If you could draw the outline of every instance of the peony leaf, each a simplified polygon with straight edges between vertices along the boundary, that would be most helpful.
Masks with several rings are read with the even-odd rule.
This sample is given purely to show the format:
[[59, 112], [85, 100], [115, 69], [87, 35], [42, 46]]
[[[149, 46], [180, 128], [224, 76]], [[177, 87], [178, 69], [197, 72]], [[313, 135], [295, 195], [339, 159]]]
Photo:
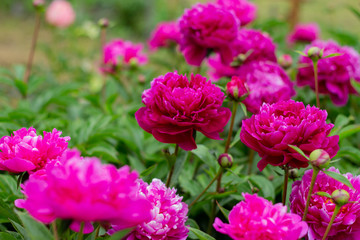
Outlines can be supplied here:
[[330, 54], [324, 57], [322, 57], [322, 59], [329, 58], [337, 56], [340, 56], [344, 54], [341, 53], [332, 53], [334, 54]]
[[336, 157], [340, 158], [344, 157], [348, 159], [354, 163], [358, 165], [360, 165], [360, 151], [359, 149], [352, 146], [343, 146], [338, 152], [336, 156]]
[[360, 11], [349, 5], [348, 8], [360, 21]]
[[0, 240], [15, 240], [17, 239], [8, 233], [4, 232], [0, 232]]
[[265, 198], [269, 199], [270, 197], [273, 201], [275, 198], [275, 189], [273, 185], [266, 177], [257, 175], [251, 175], [249, 179], [251, 183], [255, 185], [256, 187], [260, 189], [264, 197]]
[[334, 179], [355, 190], [353, 186], [349, 180], [344, 176], [343, 175], [336, 172], [328, 171], [323, 171], [325, 174]]
[[357, 133], [360, 132], [360, 124], [351, 124], [353, 125], [349, 125], [340, 130], [339, 135], [339, 139], [341, 142], [341, 140]]
[[345, 115], [339, 114], [336, 118], [336, 119], [334, 123], [334, 127], [333, 127], [329, 136], [333, 136], [338, 134], [340, 130], [350, 122], [350, 120], [353, 120], [353, 116], [347, 117]]
[[21, 220], [23, 224], [25, 231], [31, 240], [49, 240], [53, 239], [53, 237], [51, 233], [47, 227], [43, 224], [37, 221], [28, 215], [27, 213], [16, 211], [17, 214]]
[[292, 145], [289, 144], [288, 146], [294, 150], [308, 160], [310, 160], [308, 156], [305, 155], [305, 154], [299, 147]]
[[117, 232], [114, 234], [109, 238], [106, 240], [116, 240], [123, 239], [123, 237], [124, 237], [134, 229], [132, 228], [128, 228], [130, 229], [125, 229]]
[[327, 198], [332, 198], [330, 194], [326, 192], [324, 192], [318, 191], [320, 192], [316, 192], [315, 194], [320, 196], [329, 197]]
[[247, 117], [247, 109], [245, 104], [241, 102], [240, 101], [240, 105], [244, 114], [245, 117]]
[[151, 166], [140, 173], [141, 178], [142, 177], [145, 177], [151, 174], [157, 166], [159, 164], [155, 164]]
[[216, 240], [216, 239], [205, 233], [200, 230], [190, 227], [189, 230], [197, 236], [199, 240]]
[[295, 52], [303, 56], [307, 57], [307, 55], [303, 52], [296, 50]]
[[228, 216], [230, 211], [222, 207], [218, 202], [217, 200], [216, 202], [220, 210], [223, 214], [227, 220], [229, 220]]
[[351, 79], [351, 84], [353, 88], [358, 92], [356, 93], [360, 93], [360, 82], [357, 81], [353, 79]]
[[231, 144], [230, 143], [230, 148], [231, 148], [237, 144], [240, 140], [240, 135], [241, 129], [240, 127], [236, 134]]

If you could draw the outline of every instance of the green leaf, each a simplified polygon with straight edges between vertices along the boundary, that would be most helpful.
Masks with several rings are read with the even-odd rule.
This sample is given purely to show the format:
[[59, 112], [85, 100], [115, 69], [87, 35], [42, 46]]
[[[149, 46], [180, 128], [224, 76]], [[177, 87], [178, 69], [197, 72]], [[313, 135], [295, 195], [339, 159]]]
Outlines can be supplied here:
[[114, 234], [109, 238], [106, 240], [118, 240], [123, 238], [124, 237], [134, 229], [132, 228], [128, 229], [125, 229], [121, 231], [117, 232]]
[[295, 50], [295, 52], [303, 56], [308, 57], [305, 53], [297, 50]]
[[341, 142], [341, 140], [357, 133], [360, 132], [360, 124], [351, 124], [353, 125], [349, 125], [340, 130], [339, 135], [339, 139]]
[[360, 21], [360, 11], [351, 6], [348, 6], [348, 8]]
[[337, 135], [340, 130], [350, 122], [350, 117], [346, 117], [345, 115], [339, 114], [336, 118], [335, 120], [333, 129], [331, 131], [330, 136]]
[[0, 240], [16, 240], [16, 238], [9, 234], [10, 233], [0, 232]]
[[0, 219], [4, 222], [8, 222], [9, 220], [9, 219], [14, 221], [16, 222], [20, 222], [19, 218], [17, 216], [13, 210], [13, 209], [8, 206], [9, 205], [5, 203], [3, 199], [0, 198]]
[[266, 177], [257, 175], [251, 175], [249, 179], [251, 183], [261, 190], [265, 198], [268, 198], [275, 199], [275, 190], [273, 185]]
[[231, 144], [230, 143], [230, 148], [231, 148], [237, 144], [240, 140], [240, 133], [242, 128], [239, 128], [239, 129], [236, 134]]
[[189, 230], [197, 236], [199, 240], [216, 240], [216, 239], [205, 233], [200, 230], [190, 227]]
[[17, 211], [17, 214], [21, 220], [23, 224], [25, 230], [27, 234], [31, 240], [48, 240], [53, 239], [53, 237], [51, 233], [47, 227], [43, 224], [35, 220], [26, 213]]
[[301, 155], [308, 160], [310, 160], [308, 156], [306, 156], [304, 152], [298, 147], [293, 145], [288, 145], [288, 146], [297, 152]]
[[327, 171], [323, 171], [325, 174], [336, 180], [353, 189], [354, 189], [353, 185], [350, 182], [346, 177], [341, 174], [337, 173], [338, 172]]
[[324, 57], [323, 55], [322, 59], [329, 58], [337, 56], [340, 56], [344, 54], [341, 53], [332, 53], [334, 54], [330, 54]]
[[245, 104], [241, 102], [240, 101], [240, 105], [245, 117], [247, 116], [247, 109]]
[[11, 220], [10, 221], [11, 223], [15, 229], [24, 239], [25, 240], [30, 240], [30, 239], [25, 229], [19, 224]]
[[198, 144], [197, 147], [198, 148], [191, 151], [191, 152], [197, 156], [201, 161], [207, 165], [212, 168], [214, 168], [217, 166], [217, 162], [214, 156], [210, 153], [210, 149], [208, 148], [204, 145]]
[[229, 217], [229, 213], [230, 211], [222, 207], [218, 202], [217, 200], [216, 202], [220, 210], [227, 220], [229, 220], [228, 215]]
[[173, 175], [171, 179], [170, 186], [171, 186], [175, 183], [176, 183], [181, 171], [182, 170], [188, 156], [189, 156], [189, 152], [187, 151], [179, 151], [175, 164]]
[[14, 83], [15, 87], [16, 87], [23, 97], [25, 97], [27, 94], [27, 90], [28, 86], [27, 85], [23, 80], [15, 79], [14, 78]]
[[141, 178], [142, 177], [145, 177], [151, 174], [157, 166], [157, 164], [155, 164], [151, 166], [140, 173]]
[[341, 147], [341, 148], [338, 152], [336, 156], [336, 158], [340, 158], [344, 157], [348, 159], [354, 163], [358, 165], [360, 165], [360, 151], [359, 149], [352, 146], [343, 146], [345, 147]]
[[321, 191], [315, 193], [315, 194], [320, 196], [329, 197], [327, 198], [332, 198], [330, 194], [326, 192], [319, 192]]
[[351, 84], [353, 88], [358, 92], [356, 93], [360, 93], [360, 82], [357, 81], [353, 79], [351, 79]]

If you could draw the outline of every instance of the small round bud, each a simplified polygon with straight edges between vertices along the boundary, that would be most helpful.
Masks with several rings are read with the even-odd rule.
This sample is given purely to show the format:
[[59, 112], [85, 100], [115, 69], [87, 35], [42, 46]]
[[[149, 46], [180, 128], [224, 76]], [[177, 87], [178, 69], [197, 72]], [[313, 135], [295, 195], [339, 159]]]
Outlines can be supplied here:
[[289, 172], [289, 178], [293, 180], [294, 180], [299, 177], [298, 170], [299, 169], [297, 169], [293, 168], [295, 169], [290, 169]]
[[44, 7], [45, 3], [45, 1], [43, 0], [33, 0], [33, 5], [36, 10], [40, 10]]
[[268, 178], [269, 181], [273, 181], [274, 179], [274, 175], [269, 175]]
[[233, 76], [230, 82], [227, 83], [226, 88], [226, 93], [230, 99], [231, 98], [234, 101], [240, 102], [244, 100], [249, 94], [249, 90], [246, 82], [242, 79], [236, 76]]
[[338, 190], [333, 191], [332, 196], [331, 194], [332, 199], [335, 203], [336, 205], [341, 206], [342, 206], [348, 203], [350, 198], [349, 194], [346, 190], [340, 189], [336, 189]]
[[320, 149], [315, 149], [317, 150], [312, 151], [309, 157], [310, 158], [310, 162], [312, 166], [316, 167], [319, 169], [327, 168], [330, 162], [330, 157], [328, 153], [324, 150]]
[[145, 75], [141, 74], [139, 75], [138, 76], [138, 82], [142, 84], [146, 82], [146, 78]]
[[251, 189], [252, 193], [258, 193], [260, 191], [259, 188], [255, 187], [252, 187]]
[[278, 60], [279, 65], [283, 68], [286, 69], [290, 68], [292, 66], [293, 62], [292, 57], [290, 55], [286, 54], [285, 54], [281, 56], [280, 57]]
[[323, 55], [323, 51], [320, 48], [316, 47], [311, 47], [308, 51], [307, 53], [308, 57], [312, 59], [313, 60], [317, 60], [321, 59]]
[[223, 168], [230, 168], [232, 166], [233, 162], [233, 158], [230, 154], [226, 153], [221, 154], [218, 158], [218, 161], [219, 165]]
[[109, 25], [109, 20], [105, 18], [101, 18], [98, 22], [98, 25], [102, 28], [107, 28]]

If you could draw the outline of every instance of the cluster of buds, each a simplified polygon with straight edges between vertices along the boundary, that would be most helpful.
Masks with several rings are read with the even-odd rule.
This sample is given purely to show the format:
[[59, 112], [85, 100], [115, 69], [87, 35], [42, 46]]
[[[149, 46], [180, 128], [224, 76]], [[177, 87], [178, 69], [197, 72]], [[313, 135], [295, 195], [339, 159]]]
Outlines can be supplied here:
[[239, 102], [243, 101], [249, 94], [249, 89], [246, 82], [242, 79], [236, 76], [232, 76], [231, 81], [227, 83], [226, 88], [226, 93], [229, 98], [234, 101]]

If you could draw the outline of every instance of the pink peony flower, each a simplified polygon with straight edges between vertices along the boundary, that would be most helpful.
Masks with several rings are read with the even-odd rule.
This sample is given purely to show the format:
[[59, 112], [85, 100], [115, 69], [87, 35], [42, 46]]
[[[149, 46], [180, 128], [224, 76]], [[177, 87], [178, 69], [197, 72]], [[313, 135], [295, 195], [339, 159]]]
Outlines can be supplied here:
[[[356, 90], [351, 86], [351, 78], [359, 82], [360, 82], [360, 55], [352, 48], [339, 46], [335, 41], [320, 41], [315, 41], [304, 49], [306, 53], [311, 47], [317, 47], [324, 50], [323, 55], [325, 57], [336, 52], [343, 55], [318, 60], [318, 70], [319, 92], [323, 94], [328, 94], [333, 102], [337, 105], [341, 106], [347, 103], [349, 94], [355, 94]], [[311, 59], [302, 55], [299, 60], [299, 65], [304, 66], [299, 68], [297, 75], [297, 85], [302, 86], [308, 85], [314, 90], [315, 88], [314, 73]]]
[[[167, 239], [178, 240], [186, 240], [189, 230], [185, 225], [187, 218], [188, 207], [186, 203], [182, 202], [182, 197], [176, 195], [176, 190], [168, 188], [158, 179], [154, 179], [150, 185], [140, 180], [140, 194], [142, 195], [152, 203], [152, 209], [151, 211], [152, 219], [139, 225], [124, 239], [129, 240], [146, 240], [150, 239], [155, 240], [163, 240]], [[117, 225], [113, 225], [113, 230], [117, 231]]]
[[248, 64], [241, 66], [237, 74], [238, 77], [245, 80], [248, 86], [250, 92], [248, 97], [243, 101], [249, 111], [255, 113], [259, 112], [260, 107], [264, 103], [274, 103], [283, 100], [287, 100], [291, 98], [295, 93], [293, 88], [293, 84], [286, 73], [278, 64], [270, 62], [259, 62], [255, 61]]
[[218, 87], [200, 75], [192, 75], [190, 82], [185, 75], [170, 72], [153, 80], [150, 89], [144, 91], [142, 97], [142, 101], [146, 106], [139, 109], [135, 114], [135, 116], [141, 128], [150, 133], [159, 141], [165, 143], [176, 143], [183, 149], [188, 151], [197, 148], [194, 137], [195, 131], [199, 131], [211, 139], [220, 140], [219, 132], [222, 132], [231, 115], [231, 111], [227, 108], [221, 107], [225, 96]]
[[244, 200], [233, 207], [229, 214], [229, 224], [224, 223], [217, 217], [213, 225], [218, 232], [229, 235], [232, 239], [237, 240], [296, 240], [306, 235], [308, 228], [306, 222], [301, 221], [301, 217], [295, 214], [287, 213], [287, 207], [279, 203], [274, 205], [269, 201], [263, 198], [257, 196], [257, 194], [251, 195], [247, 193], [243, 193]]
[[216, 3], [224, 7], [229, 10], [233, 11], [234, 15], [235, 14], [239, 21], [241, 26], [244, 26], [248, 24], [253, 21], [256, 17], [257, 8], [256, 8], [255, 4], [251, 3], [246, 0], [217, 0], [217, 2]]
[[57, 27], [64, 28], [65, 28], [72, 24], [75, 20], [76, 15], [71, 5], [68, 1], [62, 0], [55, 0], [51, 2], [46, 11], [46, 21], [50, 24]]
[[320, 34], [320, 30], [317, 24], [315, 23], [311, 23], [307, 24], [300, 24], [296, 25], [293, 31], [289, 34], [287, 38], [287, 42], [291, 45], [292, 45], [297, 42], [301, 42], [310, 43], [313, 41], [318, 39]]
[[326, 110], [321, 110], [315, 107], [306, 106], [301, 102], [296, 102], [292, 100], [278, 102], [273, 104], [263, 104], [258, 114], [254, 115], [249, 119], [243, 120], [240, 138], [243, 143], [250, 148], [258, 152], [261, 158], [258, 167], [261, 172], [268, 164], [275, 166], [280, 166], [287, 165], [293, 168], [301, 168], [309, 165], [307, 160], [293, 149], [288, 146], [289, 144], [297, 146], [308, 156], [314, 149], [322, 149], [328, 152], [330, 157], [334, 157], [339, 149], [338, 143], [339, 135], [327, 137], [334, 125], [326, 123], [327, 114]]
[[170, 44], [169, 43], [173, 42], [177, 44], [180, 43], [181, 36], [178, 22], [163, 22], [159, 24], [158, 24], [155, 29], [151, 34], [151, 35], [150, 39], [148, 43], [150, 47], [150, 49], [154, 50], [160, 47], [166, 47]]
[[[360, 239], [360, 203], [358, 202], [360, 198], [360, 176], [354, 176], [349, 173], [343, 175], [352, 183], [355, 190], [350, 188], [320, 171], [318, 175], [314, 186], [313, 193], [320, 192], [326, 192], [331, 195], [334, 190], [341, 189], [346, 190], [350, 196], [349, 202], [340, 209], [340, 211], [336, 217], [328, 236], [327, 240], [351, 240]], [[309, 226], [308, 238], [309, 240], [322, 239], [335, 208], [335, 203], [330, 199], [326, 197], [313, 194], [310, 201], [309, 211], [307, 215], [307, 222]], [[301, 181], [297, 181], [293, 183], [292, 190], [290, 197], [290, 207], [292, 212], [302, 216], [305, 207], [313, 170], [311, 169], [306, 171]], [[327, 170], [339, 173], [339, 171], [333, 167], [332, 167]]]
[[138, 185], [137, 183], [138, 175], [134, 170], [132, 173], [127, 165], [119, 169], [112, 165], [103, 165], [98, 158], [82, 158], [78, 152], [71, 151], [65, 155], [60, 161], [54, 161], [48, 164], [42, 172], [30, 176], [29, 180], [22, 185], [24, 195], [27, 199], [19, 199], [15, 201], [15, 205], [20, 208], [24, 208], [36, 219], [44, 223], [49, 223], [57, 218], [73, 220], [71, 229], [78, 231], [81, 222], [86, 222], [85, 234], [93, 230], [91, 223], [96, 221], [107, 222], [118, 225], [119, 229], [131, 227], [150, 219], [151, 203], [138, 194]]
[[35, 172], [45, 167], [47, 163], [60, 157], [67, 148], [70, 137], [60, 137], [62, 132], [58, 131], [54, 128], [52, 132], [43, 132], [44, 137], [36, 135], [36, 129], [30, 127], [29, 129], [23, 128], [13, 132], [12, 136], [5, 136], [0, 139], [0, 170], [3, 170], [15, 173], [27, 171]]
[[121, 39], [115, 39], [110, 42], [104, 46], [103, 51], [103, 62], [104, 66], [103, 71], [106, 72], [113, 73], [119, 68], [123, 65], [130, 65], [131, 63], [135, 63], [141, 65], [146, 64], [148, 60], [146, 55], [142, 51], [143, 45], [139, 43], [140, 44], [134, 44], [129, 41], [125, 41]]
[[180, 31], [182, 35], [180, 46], [186, 60], [190, 65], [200, 66], [203, 60], [208, 54], [212, 50], [220, 54], [222, 62], [226, 64], [230, 63], [232, 60], [232, 51], [230, 45], [236, 38], [239, 26], [239, 23], [234, 14], [219, 5], [210, 3], [206, 4], [197, 4], [191, 9], [186, 11], [179, 21]]

